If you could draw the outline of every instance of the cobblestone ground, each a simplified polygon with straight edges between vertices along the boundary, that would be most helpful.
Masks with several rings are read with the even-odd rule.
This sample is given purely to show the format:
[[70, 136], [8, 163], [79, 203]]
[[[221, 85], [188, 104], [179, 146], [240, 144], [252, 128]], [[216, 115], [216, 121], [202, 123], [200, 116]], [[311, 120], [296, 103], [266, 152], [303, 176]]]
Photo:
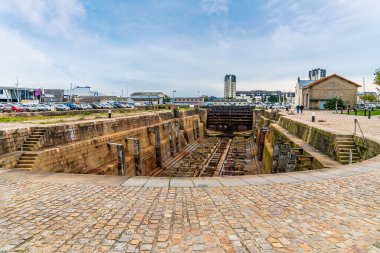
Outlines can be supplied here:
[[380, 241], [380, 170], [370, 173], [336, 179], [296, 183], [238, 187], [198, 188], [145, 188], [114, 186], [69, 185], [5, 180], [0, 178], [0, 252], [135, 252], [322, 252], [377, 252], [378, 248], [373, 245]]

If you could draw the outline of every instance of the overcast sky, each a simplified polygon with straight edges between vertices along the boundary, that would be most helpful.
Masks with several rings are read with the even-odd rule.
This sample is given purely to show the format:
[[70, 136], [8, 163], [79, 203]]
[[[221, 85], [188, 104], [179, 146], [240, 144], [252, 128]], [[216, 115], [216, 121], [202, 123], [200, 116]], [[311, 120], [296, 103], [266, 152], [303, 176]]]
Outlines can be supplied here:
[[365, 78], [368, 89], [373, 89], [373, 72], [380, 67], [380, 1], [375, 0], [174, 0], [10, 0], [0, 0], [0, 85], [14, 85], [18, 76], [21, 86], [69, 89], [70, 84], [87, 85], [106, 94], [121, 95], [121, 91], [162, 91], [171, 94], [171, 90], [177, 90], [176, 96], [195, 96], [199, 94], [222, 96], [224, 74], [235, 74], [237, 78], [237, 90], [265, 89], [293, 91], [297, 77], [306, 78], [310, 69], [320, 67], [327, 69], [327, 74], [336, 73], [361, 84]]

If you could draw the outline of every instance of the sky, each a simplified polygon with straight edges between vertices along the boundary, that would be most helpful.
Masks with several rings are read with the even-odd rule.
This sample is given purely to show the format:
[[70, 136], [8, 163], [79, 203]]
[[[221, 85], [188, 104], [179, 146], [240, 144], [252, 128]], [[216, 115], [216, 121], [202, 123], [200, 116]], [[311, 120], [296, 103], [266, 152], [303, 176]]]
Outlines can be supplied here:
[[162, 91], [170, 95], [176, 89], [176, 96], [196, 96], [201, 94], [222, 96], [225, 74], [235, 74], [237, 78], [237, 90], [263, 89], [293, 91], [298, 76], [306, 80], [309, 70], [316, 68], [326, 68], [328, 74], [336, 73], [360, 84], [365, 80], [367, 90], [374, 90], [373, 72], [380, 67], [380, 1], [375, 0], [166, 0], [0, 0], [0, 85], [14, 85], [18, 78], [19, 86], [69, 89], [70, 85], [87, 85], [107, 95], [124, 95], [137, 91]]

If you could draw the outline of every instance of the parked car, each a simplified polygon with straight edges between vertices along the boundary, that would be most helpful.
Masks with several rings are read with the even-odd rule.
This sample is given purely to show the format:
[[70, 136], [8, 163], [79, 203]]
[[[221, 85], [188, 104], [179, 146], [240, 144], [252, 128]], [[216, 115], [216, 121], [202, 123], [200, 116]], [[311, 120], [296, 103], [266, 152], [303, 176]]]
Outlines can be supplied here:
[[16, 104], [9, 104], [11, 108], [11, 111], [14, 112], [24, 112], [24, 109], [20, 106]]
[[69, 107], [63, 104], [57, 104], [53, 107], [55, 107], [55, 110], [60, 111], [69, 111], [70, 109]]
[[4, 112], [11, 112], [12, 106], [9, 104], [2, 104], [1, 107], [1, 111]]
[[78, 105], [74, 103], [65, 103], [64, 105], [70, 108], [70, 110], [80, 110], [83, 108]]
[[102, 107], [97, 103], [92, 103], [90, 104], [92, 108], [93, 109], [102, 109]]
[[30, 112], [36, 112], [37, 110], [37, 108], [32, 106], [33, 105], [27, 104], [22, 104], [21, 107], [25, 110], [23, 111]]

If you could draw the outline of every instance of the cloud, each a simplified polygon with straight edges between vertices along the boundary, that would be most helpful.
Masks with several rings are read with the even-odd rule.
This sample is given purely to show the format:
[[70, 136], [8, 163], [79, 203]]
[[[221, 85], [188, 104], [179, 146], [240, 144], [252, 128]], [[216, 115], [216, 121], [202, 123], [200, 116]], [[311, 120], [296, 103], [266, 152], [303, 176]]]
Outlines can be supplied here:
[[[132, 7], [125, 3], [122, 8], [114, 4], [101, 8], [94, 3], [87, 11], [81, 2], [72, 0], [64, 1], [15, 0], [11, 1], [0, 1], [0, 65], [0, 84], [13, 84], [18, 74], [21, 84], [30, 85], [42, 83], [51, 88], [68, 88], [71, 82], [90, 86], [106, 94], [119, 94], [128, 87], [129, 92], [141, 90], [160, 90], [168, 93], [172, 90], [177, 90], [177, 96], [197, 95], [197, 89], [203, 94], [223, 95], [223, 78], [226, 73], [237, 74], [238, 90], [249, 89], [293, 89], [297, 76], [306, 76], [309, 69], [316, 67], [327, 68], [328, 73], [335, 72], [360, 83], [363, 75], [371, 81], [375, 69], [379, 68], [378, 64], [380, 28], [380, 4], [374, 3], [368, 6], [369, 0], [355, 1], [349, 4], [347, 0], [339, 0], [327, 2], [320, 0], [310, 1], [278, 0], [262, 5], [253, 4], [253, 1], [201, 1], [202, 13], [198, 7], [188, 6], [183, 2], [174, 7], [167, 1], [164, 6], [145, 8], [144, 3], [133, 3]], [[239, 9], [247, 10], [246, 15], [255, 17], [253, 21], [236, 16], [222, 15]], [[115, 14], [111, 9], [130, 14], [126, 17]], [[31, 2], [36, 3], [29, 14], [25, 6], [30, 7]], [[214, 17], [205, 17], [204, 12]], [[180, 11], [186, 9], [186, 15]], [[168, 15], [175, 12], [179, 15]]]
[[84, 8], [78, 0], [13, 0], [9, 1], [5, 0], [0, 2], [0, 13], [7, 14], [11, 18], [24, 22], [35, 32], [52, 36], [63, 36], [66, 38], [73, 38], [77, 33], [77, 27], [75, 23], [77, 18], [84, 17], [86, 13]]
[[223, 14], [228, 12], [228, 0], [201, 0], [200, 4], [201, 4], [202, 11], [208, 14]]

